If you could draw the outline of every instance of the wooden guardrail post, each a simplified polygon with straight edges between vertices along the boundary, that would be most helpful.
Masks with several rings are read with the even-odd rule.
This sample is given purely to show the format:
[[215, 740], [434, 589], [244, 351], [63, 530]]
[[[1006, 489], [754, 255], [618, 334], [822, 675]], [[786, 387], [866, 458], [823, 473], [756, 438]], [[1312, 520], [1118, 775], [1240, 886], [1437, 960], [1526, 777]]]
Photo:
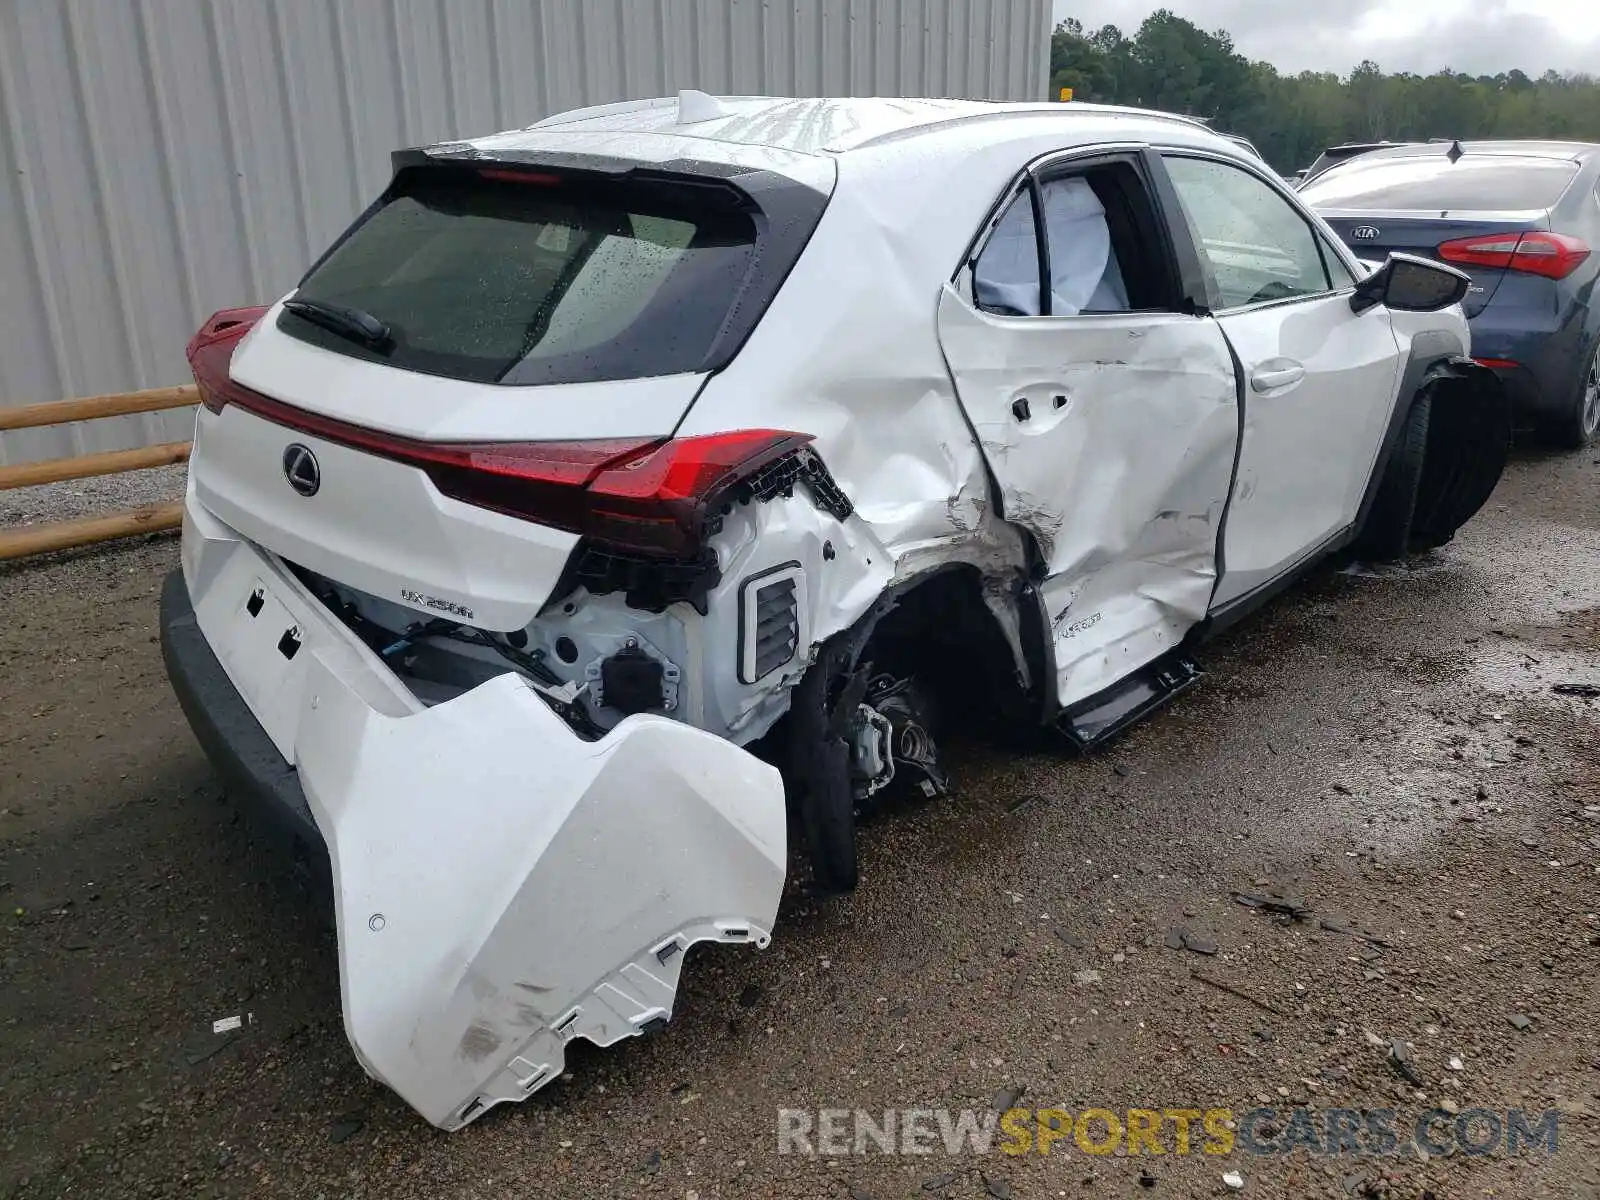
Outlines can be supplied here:
[[[182, 520], [182, 504], [168, 503], [97, 517], [0, 530], [0, 561], [179, 527]], [[198, 402], [197, 388], [192, 385], [97, 396], [0, 409], [0, 432], [182, 407]], [[180, 442], [0, 467], [0, 490], [17, 488], [174, 464], [188, 460], [191, 444]]]

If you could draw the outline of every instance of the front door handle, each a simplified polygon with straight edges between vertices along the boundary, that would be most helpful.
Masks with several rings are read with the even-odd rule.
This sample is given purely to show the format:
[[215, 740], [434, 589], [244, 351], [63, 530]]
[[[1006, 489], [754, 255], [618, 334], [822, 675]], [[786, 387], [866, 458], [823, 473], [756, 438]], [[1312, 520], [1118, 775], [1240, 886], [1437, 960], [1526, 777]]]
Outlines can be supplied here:
[[1305, 367], [1300, 363], [1281, 365], [1268, 369], [1258, 369], [1251, 376], [1252, 389], [1257, 392], [1264, 392], [1288, 386], [1301, 380], [1306, 375]]

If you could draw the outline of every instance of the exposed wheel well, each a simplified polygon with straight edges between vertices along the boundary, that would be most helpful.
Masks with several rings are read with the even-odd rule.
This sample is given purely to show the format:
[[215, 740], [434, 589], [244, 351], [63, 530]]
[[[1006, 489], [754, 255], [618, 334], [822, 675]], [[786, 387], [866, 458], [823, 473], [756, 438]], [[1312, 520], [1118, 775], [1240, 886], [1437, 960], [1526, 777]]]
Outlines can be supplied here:
[[1010, 642], [986, 595], [985, 588], [1007, 588], [1008, 582], [989, 579], [975, 566], [959, 564], [937, 568], [889, 591], [851, 628], [835, 635], [819, 648], [811, 668], [792, 692], [788, 714], [764, 741], [763, 753], [783, 769], [793, 814], [806, 837], [816, 890], [824, 894], [851, 890], [856, 882], [855, 824], [860, 776], [855, 723], [865, 701], [870, 708], [873, 682], [887, 676], [912, 681], [930, 698], [928, 730], [936, 739], [952, 732], [989, 732], [1019, 722], [1031, 727], [1038, 710]]
[[1466, 359], [1450, 359], [1436, 365], [1427, 375], [1417, 395], [1429, 397], [1431, 407], [1426, 448], [1410, 534], [1410, 548], [1415, 552], [1444, 544], [1482, 507], [1495, 487], [1508, 460], [1512, 438], [1512, 406], [1502, 383], [1494, 372]]
[[1015, 649], [985, 597], [985, 587], [1001, 590], [1013, 612], [1016, 608], [1009, 581], [987, 580], [976, 567], [964, 564], [935, 571], [913, 583], [875, 625], [860, 658], [886, 670], [917, 678], [932, 691], [944, 716], [942, 732], [990, 729], [993, 725], [1033, 719], [1038, 710], [1027, 682], [1032, 674], [1018, 661]]

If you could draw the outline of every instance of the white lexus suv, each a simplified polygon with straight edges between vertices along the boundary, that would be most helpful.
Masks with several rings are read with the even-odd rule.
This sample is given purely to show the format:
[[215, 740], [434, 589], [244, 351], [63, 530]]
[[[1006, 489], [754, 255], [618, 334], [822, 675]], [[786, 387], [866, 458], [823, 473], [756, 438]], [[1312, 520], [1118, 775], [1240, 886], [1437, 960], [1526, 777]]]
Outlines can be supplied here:
[[1506, 461], [1510, 414], [1494, 374], [1470, 361], [1459, 272], [1406, 255], [1360, 264], [1258, 159], [1193, 121], [1130, 109], [918, 100], [718, 98], [694, 94], [564, 113], [525, 130], [395, 154], [392, 182], [287, 296], [268, 309], [217, 313], [188, 347], [200, 393], [181, 560], [162, 597], [165, 661], [192, 725], [237, 795], [253, 797], [332, 883], [347, 1033], [363, 1065], [439, 1127], [454, 1128], [557, 1077], [572, 1038], [608, 1045], [669, 1018], [685, 952], [695, 942], [768, 943], [797, 830], [818, 891], [854, 887], [856, 821], [892, 794], [939, 795], [944, 733], [1043, 727], [1090, 748], [1198, 677], [1193, 648], [1334, 552], [1391, 558], [1444, 542], [1484, 501]]

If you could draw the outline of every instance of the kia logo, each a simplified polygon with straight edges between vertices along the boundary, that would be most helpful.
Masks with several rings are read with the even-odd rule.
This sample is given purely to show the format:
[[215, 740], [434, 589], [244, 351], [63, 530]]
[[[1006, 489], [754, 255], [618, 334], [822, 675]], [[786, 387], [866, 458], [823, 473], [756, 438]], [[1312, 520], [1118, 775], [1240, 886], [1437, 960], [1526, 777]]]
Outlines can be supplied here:
[[285, 448], [282, 458], [282, 469], [287, 482], [300, 495], [310, 497], [316, 494], [320, 487], [320, 466], [312, 450], [303, 444], [293, 443]]
[[1376, 227], [1368, 225], [1354, 227], [1351, 235], [1353, 239], [1367, 241], [1379, 239], [1381, 231]]

